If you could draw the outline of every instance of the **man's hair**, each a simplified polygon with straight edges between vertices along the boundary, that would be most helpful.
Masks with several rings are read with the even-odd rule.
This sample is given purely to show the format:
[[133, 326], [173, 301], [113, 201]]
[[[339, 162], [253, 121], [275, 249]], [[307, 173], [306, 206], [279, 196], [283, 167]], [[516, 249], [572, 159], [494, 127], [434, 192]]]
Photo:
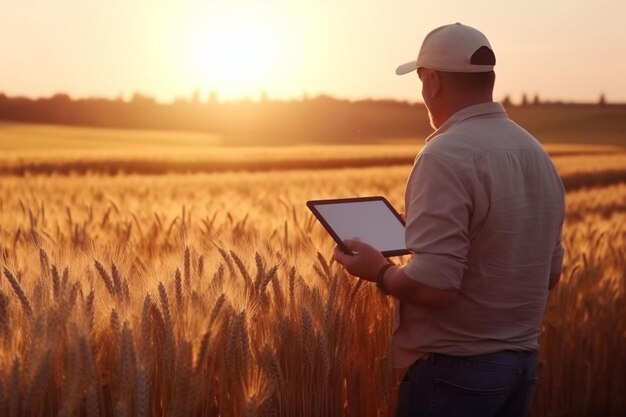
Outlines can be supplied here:
[[[471, 92], [476, 92], [493, 91], [495, 80], [495, 71], [470, 73], [446, 72], [439, 71], [440, 76], [444, 79], [446, 83], [456, 90], [461, 90]], [[494, 53], [490, 48], [483, 46], [476, 51], [470, 59], [470, 63], [476, 65], [495, 65], [496, 61]]]
[[444, 72], [438, 71], [445, 84], [450, 86], [455, 90], [471, 92], [480, 92], [493, 91], [495, 80], [495, 72], [493, 71], [488, 72], [470, 73]]

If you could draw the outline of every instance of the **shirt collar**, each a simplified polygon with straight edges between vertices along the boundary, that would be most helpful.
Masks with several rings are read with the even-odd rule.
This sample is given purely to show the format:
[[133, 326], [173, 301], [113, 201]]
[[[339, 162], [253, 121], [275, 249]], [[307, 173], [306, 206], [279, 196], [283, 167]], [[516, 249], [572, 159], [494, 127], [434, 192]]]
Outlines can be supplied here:
[[506, 112], [502, 104], [495, 102], [487, 102], [466, 107], [456, 112], [434, 132], [425, 139], [427, 143], [439, 135], [448, 130], [453, 126], [465, 120], [479, 116], [494, 115], [499, 115], [502, 117], [507, 117]]

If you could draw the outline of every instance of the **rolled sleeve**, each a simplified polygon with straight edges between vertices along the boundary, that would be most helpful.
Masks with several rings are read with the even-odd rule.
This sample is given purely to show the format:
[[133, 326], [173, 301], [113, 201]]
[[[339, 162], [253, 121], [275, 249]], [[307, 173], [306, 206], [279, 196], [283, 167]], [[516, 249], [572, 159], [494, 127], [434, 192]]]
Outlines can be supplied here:
[[459, 289], [466, 266], [469, 247], [469, 221], [472, 205], [472, 201], [466, 188], [456, 172], [442, 160], [430, 154], [419, 154], [407, 183], [406, 202], [407, 219], [405, 239], [407, 247], [415, 253], [412, 259], [404, 268], [405, 275], [417, 282], [440, 290]]

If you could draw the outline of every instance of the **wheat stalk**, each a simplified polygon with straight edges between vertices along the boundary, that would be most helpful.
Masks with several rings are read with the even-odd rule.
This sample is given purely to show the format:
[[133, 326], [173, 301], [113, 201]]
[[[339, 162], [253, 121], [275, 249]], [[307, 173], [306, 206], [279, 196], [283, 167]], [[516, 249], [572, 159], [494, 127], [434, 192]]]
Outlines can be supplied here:
[[195, 374], [199, 374], [205, 366], [208, 358], [209, 351], [210, 345], [211, 332], [210, 330], [206, 332], [202, 338], [196, 361], [194, 372]]
[[89, 386], [86, 391], [86, 413], [87, 417], [100, 417], [100, 411], [99, 400], [95, 389], [93, 386]]
[[5, 385], [4, 381], [1, 377], [0, 380], [0, 410], [4, 413], [6, 413], [8, 409], [9, 405], [8, 404], [8, 400], [7, 395], [5, 389]]
[[165, 324], [169, 331], [173, 329], [173, 324], [170, 307], [169, 298], [166, 290], [162, 282], [159, 282], [158, 288], [163, 316]]
[[94, 316], [95, 291], [92, 289], [88, 295], [86, 300], [85, 303], [85, 318], [86, 316], [88, 326], [90, 331], [93, 330]]
[[215, 290], [216, 291], [221, 291], [222, 285], [223, 287], [224, 277], [224, 266], [221, 262], [217, 269], [212, 278], [211, 283]]
[[25, 404], [33, 404], [36, 400], [36, 398], [42, 396], [47, 390], [51, 375], [52, 359], [52, 352], [49, 348], [44, 354], [42, 359], [31, 382], [25, 398]]
[[174, 384], [175, 394], [174, 401], [172, 401], [172, 407], [169, 414], [174, 417], [179, 416], [184, 416], [188, 414], [187, 409], [192, 408], [197, 401], [191, 394], [190, 383], [193, 370], [192, 345], [187, 341], [183, 341], [178, 350], [178, 354], [176, 364], [176, 376]]
[[200, 279], [203, 278], [204, 272], [204, 255], [200, 255], [200, 256], [198, 259], [198, 261], [197, 274]]
[[58, 271], [56, 265], [53, 265], [51, 269], [51, 273], [53, 284], [53, 295], [55, 300], [58, 301], [60, 296], [60, 291], [61, 279]]
[[232, 277], [235, 276], [235, 271], [230, 256], [226, 250], [222, 248], [218, 247], [218, 251], [225, 261], [229, 271], [229, 275]]
[[21, 398], [23, 394], [21, 390], [21, 377], [22, 372], [21, 367], [22, 367], [20, 359], [16, 358], [13, 362], [11, 370], [11, 380], [10, 382], [12, 391], [12, 395], [9, 396], [8, 407], [8, 413], [9, 417], [15, 417], [20, 415], [21, 402]]
[[225, 303], [226, 299], [226, 296], [223, 292], [217, 299], [211, 311], [209, 318], [209, 324], [212, 325], [215, 321], [222, 308]]
[[278, 265], [274, 265], [270, 270], [265, 273], [259, 285], [258, 289], [258, 293], [262, 295], [263, 295], [269, 283], [276, 278], [278, 267]]
[[137, 362], [134, 344], [131, 330], [127, 321], [125, 322], [122, 330], [120, 342], [121, 362], [121, 382], [130, 384], [134, 380], [137, 366]]
[[107, 271], [106, 270], [99, 261], [95, 260], [95, 267], [99, 275], [102, 279], [110, 295], [114, 298], [116, 297], [116, 290], [114, 285]]
[[136, 377], [135, 404], [135, 413], [136, 417], [151, 417], [150, 406], [150, 375], [148, 371], [142, 368], [138, 370]]
[[20, 284], [12, 273], [5, 267], [4, 270], [4, 274], [13, 289], [21, 304], [23, 309], [28, 316], [33, 316], [33, 311], [28, 299], [23, 290]]
[[189, 288], [191, 284], [191, 274], [190, 270], [191, 266], [191, 258], [189, 246], [185, 248], [184, 257], [184, 279], [185, 285], [188, 289]]
[[[0, 289], [0, 337], [5, 344], [9, 342], [10, 333], [9, 300], [7, 295]], [[2, 381], [1, 377], [0, 381]]]
[[265, 278], [266, 273], [265, 268], [265, 264], [264, 266], [263, 260], [259, 252], [255, 252], [255, 261], [257, 270], [257, 274], [254, 280], [254, 285], [255, 293], [260, 293], [259, 289], [261, 285]]
[[171, 315], [169, 299], [165, 288], [162, 282], [160, 282], [158, 287], [159, 291], [161, 306], [163, 317], [164, 332], [165, 340], [163, 349], [163, 353], [165, 358], [167, 374], [171, 378], [175, 368], [175, 357], [174, 355], [176, 347], [174, 332], [174, 326]]
[[40, 248], [39, 252], [40, 264], [40, 268], [42, 277], [47, 277], [50, 272], [49, 261], [48, 255], [47, 255], [46, 251], [42, 248]]
[[116, 342], [119, 341], [121, 334], [121, 325], [120, 321], [119, 316], [116, 309], [115, 308], [111, 310], [110, 317], [110, 328], [115, 338]]
[[235, 264], [239, 270], [243, 279], [247, 289], [254, 289], [254, 284], [250, 275], [247, 270], [245, 266], [239, 257], [235, 252], [231, 250], [230, 254]]
[[112, 281], [114, 292], [118, 300], [122, 300], [125, 298], [123, 293], [123, 289], [122, 278], [120, 273], [115, 262], [111, 262]]

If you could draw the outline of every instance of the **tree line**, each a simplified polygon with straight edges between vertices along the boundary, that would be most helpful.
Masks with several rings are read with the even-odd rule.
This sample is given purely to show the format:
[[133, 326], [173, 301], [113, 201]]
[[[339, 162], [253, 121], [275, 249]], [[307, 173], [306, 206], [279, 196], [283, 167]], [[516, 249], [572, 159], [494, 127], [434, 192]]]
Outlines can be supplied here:
[[[160, 103], [145, 95], [135, 94], [130, 100], [97, 98], [73, 99], [68, 94], [59, 94], [46, 98], [9, 97], [0, 93], [0, 120], [17, 122], [55, 124], [112, 128], [199, 131], [211, 132], [222, 136], [226, 144], [283, 144], [299, 142], [330, 142], [355, 143], [391, 138], [424, 137], [432, 131], [424, 104], [403, 101], [366, 99], [354, 101], [338, 99], [324, 95], [287, 101], [270, 100], [265, 96], [259, 101], [248, 100], [220, 102], [214, 97], [206, 101], [200, 101], [196, 93], [189, 99], [178, 99], [171, 103]], [[576, 104], [542, 102], [536, 97], [533, 101], [525, 100], [515, 107], [507, 97], [503, 102], [511, 114], [519, 113], [523, 119], [527, 117], [529, 107], [607, 106], [603, 96], [598, 104]], [[534, 118], [525, 121], [532, 126]]]

